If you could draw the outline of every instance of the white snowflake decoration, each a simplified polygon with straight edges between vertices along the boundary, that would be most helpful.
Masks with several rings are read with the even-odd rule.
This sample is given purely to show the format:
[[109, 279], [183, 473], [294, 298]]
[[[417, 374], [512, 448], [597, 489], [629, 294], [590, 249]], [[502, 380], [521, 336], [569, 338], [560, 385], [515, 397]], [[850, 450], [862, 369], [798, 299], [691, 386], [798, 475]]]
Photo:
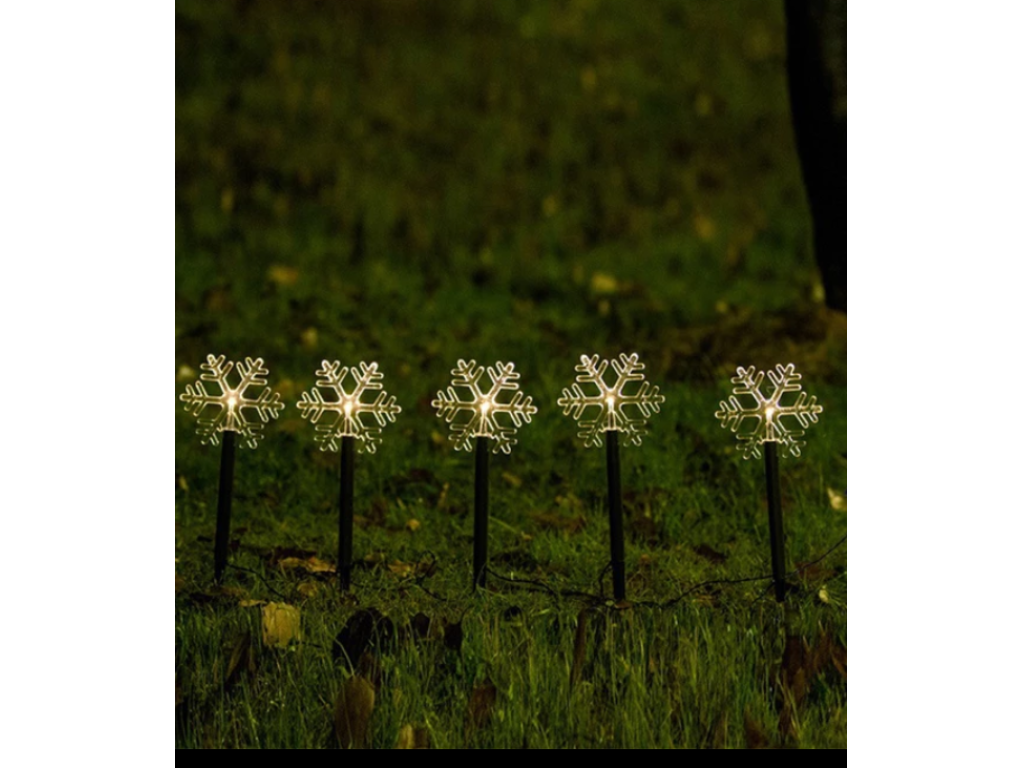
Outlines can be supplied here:
[[[645, 368], [636, 354], [628, 355], [621, 353], [618, 359], [600, 360], [599, 355], [581, 355], [581, 362], [574, 369], [580, 373], [572, 387], [563, 389], [563, 395], [557, 402], [565, 414], [578, 421], [579, 430], [578, 435], [587, 447], [599, 447], [603, 444], [601, 433], [616, 430], [635, 445], [640, 445], [647, 430], [647, 421], [653, 413], [658, 413], [664, 400], [657, 386], [652, 387], [642, 372]], [[610, 387], [604, 380], [609, 361], [617, 377], [615, 383]], [[580, 384], [593, 384], [597, 391], [592, 395], [586, 395]], [[633, 382], [641, 382], [632, 394], [624, 391], [627, 385]], [[595, 408], [597, 413], [585, 419], [581, 417], [589, 410], [592, 414]]]
[[[197, 418], [201, 443], [218, 445], [220, 432], [230, 431], [238, 433], [244, 446], [255, 449], [263, 434], [263, 426], [272, 418], [276, 418], [285, 405], [280, 399], [280, 394], [268, 388], [265, 376], [269, 373], [261, 358], [246, 358], [244, 362], [227, 362], [224, 355], [215, 358], [211, 353], [201, 368], [204, 372], [196, 383], [188, 385], [180, 398], [185, 404], [185, 410]], [[251, 387], [265, 387], [256, 398], [245, 397]], [[204, 382], [214, 382], [220, 391], [215, 394], [208, 393]], [[233, 387], [228, 380], [233, 369], [238, 372], [238, 383]], [[204, 411], [214, 406], [217, 410], [216, 416], [204, 416]], [[259, 421], [248, 417], [254, 414]]]
[[[394, 396], [388, 397], [382, 386], [383, 373], [378, 370], [377, 362], [369, 363], [361, 362], [358, 368], [342, 366], [340, 362], [323, 360], [321, 369], [316, 372], [318, 379], [314, 388], [302, 394], [297, 406], [316, 428], [315, 440], [322, 450], [339, 451], [339, 438], [349, 436], [357, 438], [357, 450], [374, 453], [380, 440], [381, 428], [394, 421], [401, 410]], [[363, 402], [363, 392], [378, 391], [376, 398]], [[350, 391], [345, 391], [344, 382], [350, 374], [354, 384]], [[328, 423], [318, 423], [325, 413], [336, 414]], [[364, 415], [372, 416], [376, 423], [366, 424], [363, 420]], [[330, 399], [325, 399], [320, 390], [330, 392]]]
[[[478, 366], [475, 360], [459, 360], [456, 368], [452, 370], [453, 381], [446, 391], [439, 391], [431, 405], [439, 410], [437, 415], [449, 423], [451, 431], [449, 438], [458, 450], [472, 450], [474, 437], [484, 436], [495, 441], [493, 452], [509, 453], [516, 442], [515, 435], [521, 424], [530, 422], [537, 409], [532, 403], [532, 398], [519, 391], [519, 374], [514, 371], [514, 363], [497, 362], [493, 367]], [[490, 389], [485, 393], [479, 385], [485, 370], [491, 381]], [[508, 402], [500, 402], [498, 397], [502, 391], [516, 392]], [[457, 389], [468, 390], [469, 400], [460, 399]]]
[[[823, 408], [816, 403], [816, 398], [802, 391], [801, 375], [796, 373], [794, 364], [780, 365], [766, 372], [772, 386], [770, 396], [765, 397], [762, 388], [765, 372], [752, 368], [737, 367], [737, 375], [730, 380], [735, 385], [728, 401], [722, 401], [716, 415], [722, 426], [736, 434], [740, 444], [738, 448], [746, 459], [761, 457], [760, 446], [766, 442], [778, 442], [781, 455], [800, 456], [800, 449], [806, 444], [801, 440], [810, 424], [816, 423]], [[788, 404], [782, 402], [783, 396], [789, 393], [800, 393]], [[749, 404], [745, 407], [738, 397], [744, 397]]]

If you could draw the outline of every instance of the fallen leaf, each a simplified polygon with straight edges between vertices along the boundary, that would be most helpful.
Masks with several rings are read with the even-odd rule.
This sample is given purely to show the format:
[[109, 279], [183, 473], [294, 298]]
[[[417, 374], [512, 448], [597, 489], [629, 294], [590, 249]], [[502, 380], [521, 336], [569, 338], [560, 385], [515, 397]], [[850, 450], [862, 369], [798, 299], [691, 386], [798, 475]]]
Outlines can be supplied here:
[[449, 623], [445, 620], [444, 625], [443, 643], [447, 649], [460, 653], [464, 635], [461, 622], [457, 622]]
[[617, 292], [619, 288], [619, 284], [615, 277], [609, 274], [600, 272], [595, 272], [591, 278], [591, 291], [596, 294], [601, 295], [613, 294]]
[[304, 581], [296, 587], [296, 590], [302, 598], [307, 599], [314, 597], [319, 590], [319, 584], [314, 581]]
[[300, 342], [303, 347], [310, 350], [315, 349], [318, 343], [318, 330], [314, 327], [309, 327], [301, 332], [300, 337]]
[[415, 726], [409, 724], [400, 727], [395, 749], [428, 749], [430, 746], [429, 733], [425, 727]]
[[836, 491], [831, 488], [827, 488], [827, 493], [829, 498], [829, 502], [832, 509], [837, 511], [846, 512], [847, 510], [847, 505], [846, 496], [842, 493]]
[[586, 517], [581, 514], [570, 517], [556, 512], [544, 512], [538, 511], [529, 513], [530, 519], [537, 523], [542, 529], [557, 530], [561, 530], [570, 533], [575, 533], [583, 529], [586, 525]]
[[339, 691], [334, 710], [335, 732], [342, 748], [365, 748], [368, 742], [369, 726], [375, 704], [376, 693], [370, 682], [361, 676], [353, 676], [344, 682]]
[[467, 728], [471, 730], [480, 730], [489, 724], [494, 706], [497, 698], [497, 689], [489, 677], [474, 688], [469, 698]]
[[272, 282], [279, 286], [290, 286], [296, 283], [299, 277], [299, 271], [293, 267], [284, 265], [272, 265], [268, 270], [268, 279]]
[[411, 531], [417, 531], [421, 526], [420, 520], [413, 518], [406, 521], [406, 528]]
[[388, 569], [393, 573], [403, 578], [412, 575], [415, 570], [415, 566], [416, 565], [400, 561], [394, 561], [388, 565]]
[[242, 673], [254, 674], [256, 670], [256, 659], [252, 647], [252, 638], [250, 632], [245, 632], [238, 636], [233, 644], [226, 669], [224, 680], [224, 690], [230, 690], [237, 683]]
[[706, 544], [701, 544], [693, 549], [695, 554], [714, 564], [721, 564], [727, 561], [727, 555], [714, 549]]
[[289, 570], [302, 569], [310, 573], [333, 573], [336, 569], [335, 565], [325, 562], [314, 556], [307, 557], [309, 558], [290, 557], [286, 557], [277, 561], [277, 566], [284, 570]]
[[747, 748], [752, 749], [764, 749], [769, 747], [769, 741], [766, 733], [763, 727], [752, 717], [748, 711], [744, 711], [744, 730]]
[[356, 665], [365, 651], [371, 648], [381, 650], [389, 648], [393, 642], [396, 634], [393, 621], [374, 608], [358, 610], [351, 616], [333, 641], [332, 656], [335, 662], [343, 660]]
[[301, 640], [301, 614], [297, 607], [281, 603], [268, 603], [262, 607], [262, 630], [263, 642], [265, 646], [282, 648], [286, 647], [293, 641]]

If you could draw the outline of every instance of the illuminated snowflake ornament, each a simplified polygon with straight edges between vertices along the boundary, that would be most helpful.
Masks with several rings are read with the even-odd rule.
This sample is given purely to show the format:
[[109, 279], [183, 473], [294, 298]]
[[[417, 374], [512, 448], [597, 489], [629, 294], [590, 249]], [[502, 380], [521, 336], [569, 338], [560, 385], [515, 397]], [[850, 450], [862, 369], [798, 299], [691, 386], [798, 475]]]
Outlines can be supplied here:
[[[315, 425], [316, 433], [314, 440], [319, 443], [321, 450], [339, 451], [339, 438], [347, 436], [356, 438], [357, 450], [374, 453], [380, 440], [381, 428], [394, 421], [402, 409], [397, 405], [395, 396], [388, 397], [382, 386], [383, 373], [378, 370], [377, 363], [361, 362], [358, 368], [342, 366], [340, 362], [324, 360], [315, 375], [319, 377], [314, 388], [302, 394], [297, 406], [305, 418]], [[369, 391], [377, 391], [376, 397], [364, 401], [363, 394]], [[344, 384], [346, 377], [352, 378], [352, 389], [346, 390]], [[321, 418], [329, 413], [334, 415], [321, 424]], [[368, 424], [363, 420], [366, 415], [374, 420]], [[322, 390], [330, 395], [327, 400], [324, 396]]]
[[[473, 438], [483, 436], [495, 441], [493, 452], [509, 453], [516, 442], [515, 434], [522, 424], [530, 422], [537, 409], [532, 403], [532, 399], [519, 390], [519, 374], [514, 371], [514, 363], [496, 362], [494, 366], [479, 367], [475, 360], [459, 360], [456, 368], [451, 371], [453, 379], [447, 390], [439, 391], [431, 404], [450, 425], [451, 434], [449, 438], [458, 450], [472, 450]], [[485, 393], [480, 383], [485, 371], [492, 383]], [[507, 402], [500, 402], [499, 396], [503, 391], [516, 392]], [[463, 390], [469, 399], [460, 399], [459, 390]]]
[[[801, 375], [796, 373], [794, 364], [780, 365], [766, 373], [770, 383], [770, 394], [766, 397], [762, 390], [765, 373], [754, 368], [737, 367], [737, 375], [730, 380], [735, 385], [728, 401], [722, 401], [716, 415], [722, 426], [736, 434], [740, 444], [738, 448], [746, 459], [761, 457], [760, 445], [767, 442], [778, 443], [780, 455], [798, 457], [805, 442], [800, 440], [809, 426], [817, 421], [823, 408], [816, 403], [816, 398], [802, 391]], [[790, 398], [783, 398], [790, 393], [799, 394]]]
[[[204, 372], [196, 382], [187, 386], [180, 398], [185, 404], [185, 410], [197, 418], [201, 443], [218, 445], [220, 432], [238, 432], [243, 446], [255, 448], [262, 437], [264, 425], [272, 418], [276, 418], [285, 405], [280, 399], [280, 394], [272, 391], [267, 385], [266, 376], [269, 372], [261, 359], [246, 358], [244, 362], [226, 361], [225, 356], [214, 357], [211, 353], [201, 368]], [[257, 398], [247, 397], [249, 388], [263, 387]], [[204, 382], [210, 382], [216, 385], [218, 393], [210, 394]], [[237, 382], [233, 387], [229, 378], [233, 370], [237, 372]], [[214, 408], [217, 413], [208, 415]]]
[[[647, 432], [647, 421], [653, 413], [658, 413], [664, 400], [657, 386], [651, 386], [642, 372], [645, 368], [636, 353], [627, 356], [624, 352], [617, 359], [601, 360], [597, 354], [590, 357], [583, 355], [575, 369], [579, 374], [571, 388], [565, 388], [561, 397], [557, 402], [565, 414], [578, 421], [579, 430], [578, 435], [587, 447], [599, 447], [603, 444], [601, 434], [608, 431], [618, 431], [634, 445], [640, 445], [643, 437]], [[610, 362], [616, 377], [614, 384], [610, 386], [606, 383], [605, 375]], [[593, 384], [594, 394], [586, 394], [580, 384]]]

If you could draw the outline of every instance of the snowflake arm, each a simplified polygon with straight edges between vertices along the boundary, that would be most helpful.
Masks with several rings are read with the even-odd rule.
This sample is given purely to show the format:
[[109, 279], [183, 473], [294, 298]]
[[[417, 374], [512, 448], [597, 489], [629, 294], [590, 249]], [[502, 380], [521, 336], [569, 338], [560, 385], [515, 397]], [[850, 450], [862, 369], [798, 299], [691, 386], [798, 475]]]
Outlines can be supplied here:
[[[474, 437], [487, 437], [495, 442], [493, 452], [511, 453], [511, 447], [517, 443], [516, 432], [522, 425], [530, 422], [537, 409], [532, 403], [532, 398], [519, 390], [519, 375], [514, 369], [514, 363], [498, 362], [485, 368], [477, 365], [476, 360], [459, 360], [452, 372], [452, 383], [444, 390], [440, 390], [431, 404], [438, 411], [437, 415], [448, 423], [451, 433], [449, 437], [457, 450], [472, 450]], [[485, 372], [492, 383], [486, 392], [480, 385]], [[515, 392], [503, 402], [498, 396], [503, 392]]]
[[[770, 392], [766, 397], [763, 387], [766, 372], [753, 368], [737, 367], [737, 375], [730, 380], [734, 386], [729, 400], [721, 401], [716, 416], [723, 427], [736, 434], [740, 450], [746, 460], [762, 456], [760, 446], [767, 442], [779, 443], [781, 455], [799, 457], [805, 442], [801, 439], [810, 425], [816, 423], [823, 408], [816, 403], [816, 398], [802, 391], [801, 376], [792, 363], [785, 366], [778, 364], [775, 369], [767, 371]], [[798, 394], [789, 404], [783, 400], [784, 395]]]
[[[226, 361], [225, 355], [216, 357], [211, 354], [201, 366], [202, 373], [198, 381], [188, 385], [179, 399], [185, 403], [185, 410], [197, 419], [197, 431], [203, 444], [219, 444], [219, 433], [227, 431], [238, 432], [243, 446], [255, 449], [263, 435], [264, 425], [272, 418], [276, 418], [285, 405], [280, 399], [280, 394], [268, 389], [266, 377], [269, 372], [261, 358], [247, 358], [241, 362]], [[256, 398], [247, 397], [250, 388], [263, 388]], [[209, 392], [203, 382], [211, 382], [219, 390], [217, 394]], [[229, 381], [233, 371], [238, 373], [238, 384], [233, 387]], [[215, 407], [216, 413], [211, 416], [207, 412]]]
[[[310, 390], [302, 393], [297, 406], [304, 417], [315, 425], [315, 440], [323, 451], [338, 451], [340, 447], [339, 439], [346, 436], [355, 437], [359, 452], [374, 453], [380, 441], [381, 428], [394, 421], [401, 410], [394, 396], [389, 397], [383, 389], [383, 374], [376, 363], [360, 362], [359, 367], [342, 366], [340, 362], [324, 360], [316, 374], [318, 378], [315, 386]], [[375, 398], [366, 401], [362, 395], [374, 391], [379, 392]], [[351, 389], [346, 391], [345, 382], [348, 377], [352, 379]], [[376, 424], [364, 422], [364, 416], [371, 416]], [[325, 414], [331, 414], [322, 423]]]
[[[613, 430], [622, 433], [633, 445], [640, 445], [647, 432], [647, 422], [651, 415], [659, 412], [664, 399], [656, 385], [652, 387], [643, 374], [645, 367], [636, 354], [628, 355], [622, 353], [617, 359], [601, 360], [598, 355], [588, 356], [582, 355], [576, 369], [578, 374], [572, 386], [564, 389], [562, 396], [557, 402], [565, 414], [578, 422], [578, 436], [588, 448], [602, 446], [602, 433]], [[616, 376], [614, 384], [608, 385], [605, 378], [609, 362]], [[596, 392], [587, 396], [582, 384], [592, 385]], [[626, 391], [626, 386], [633, 383], [640, 383], [632, 393]]]

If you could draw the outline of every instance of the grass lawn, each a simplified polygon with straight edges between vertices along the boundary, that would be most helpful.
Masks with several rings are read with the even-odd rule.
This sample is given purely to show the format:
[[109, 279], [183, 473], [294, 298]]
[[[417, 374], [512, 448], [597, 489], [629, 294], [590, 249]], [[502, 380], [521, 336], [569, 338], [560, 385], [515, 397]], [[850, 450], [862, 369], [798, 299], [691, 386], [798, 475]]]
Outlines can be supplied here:
[[[781, 2], [479, 2], [216, 3], [188, 0], [177, 3], [176, 395], [194, 378], [207, 353], [263, 357], [288, 406], [258, 449], [238, 451], [231, 567], [222, 586], [211, 584], [219, 449], [199, 445], [194, 422], [175, 399], [176, 739], [179, 747], [336, 748], [338, 722], [366, 746], [497, 747], [840, 747], [846, 746], [846, 568], [846, 483], [846, 322], [823, 309], [809, 245], [809, 223], [788, 121]], [[801, 458], [781, 462], [790, 567], [826, 557], [800, 571], [787, 615], [771, 598], [762, 463], [743, 460], [713, 416], [736, 366], [793, 362], [825, 410]], [[610, 601], [603, 449], [584, 449], [555, 403], [581, 353], [613, 354], [637, 351], [666, 400], [641, 448], [622, 448], [630, 603]], [[453, 451], [429, 403], [458, 359], [513, 360], [539, 411], [510, 456], [491, 457], [491, 588], [471, 592], [472, 455]], [[403, 410], [376, 454], [357, 457], [354, 589], [339, 595], [330, 573], [337, 547], [337, 455], [320, 452], [294, 404], [323, 360], [376, 360]]]

